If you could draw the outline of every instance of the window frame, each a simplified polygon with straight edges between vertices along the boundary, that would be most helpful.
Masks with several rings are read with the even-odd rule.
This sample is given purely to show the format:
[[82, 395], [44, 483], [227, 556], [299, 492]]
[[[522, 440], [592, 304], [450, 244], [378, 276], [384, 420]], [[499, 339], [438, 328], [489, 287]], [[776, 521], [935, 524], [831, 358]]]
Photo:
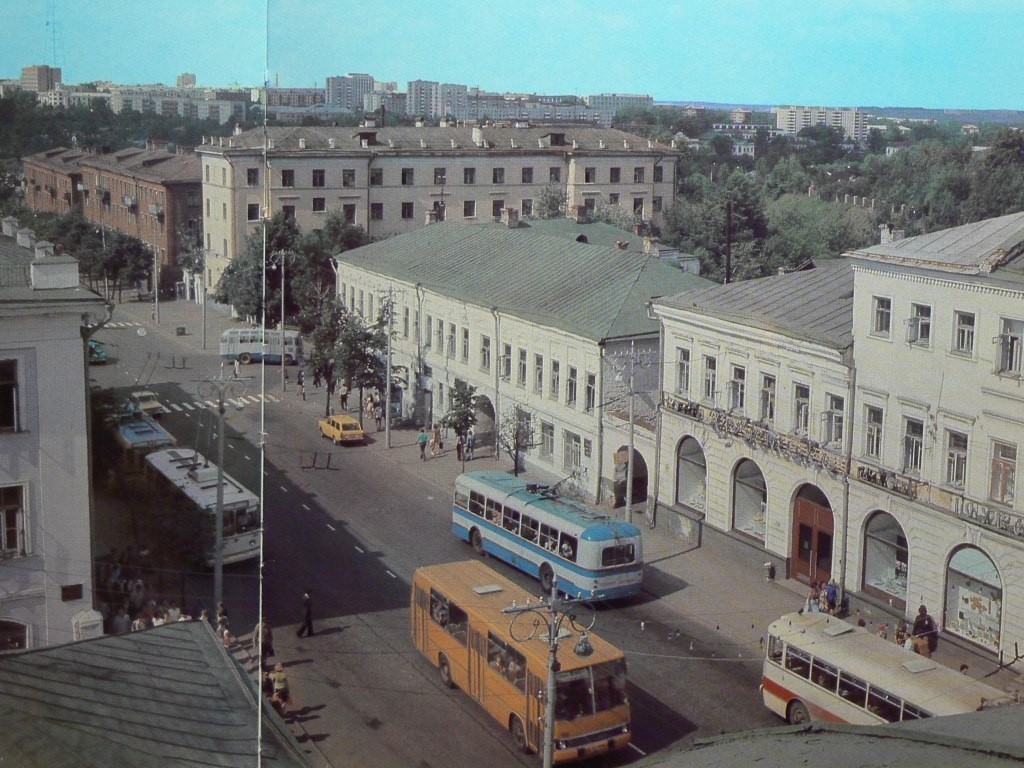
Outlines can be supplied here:
[[871, 330], [870, 335], [882, 338], [891, 338], [892, 316], [892, 301], [891, 297], [879, 296], [872, 296], [872, 313]]

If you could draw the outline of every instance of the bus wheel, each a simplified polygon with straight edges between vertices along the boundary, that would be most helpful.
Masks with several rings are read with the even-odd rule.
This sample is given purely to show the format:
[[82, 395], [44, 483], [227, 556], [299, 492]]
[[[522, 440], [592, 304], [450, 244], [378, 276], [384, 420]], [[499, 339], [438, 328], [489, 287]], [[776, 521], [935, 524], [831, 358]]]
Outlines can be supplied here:
[[250, 364], [251, 360], [251, 355], [248, 353], [241, 353], [238, 357], [239, 363], [246, 365]]
[[522, 720], [519, 717], [513, 716], [510, 722], [510, 730], [514, 744], [520, 752], [527, 754], [532, 751], [527, 741], [525, 731]]
[[787, 721], [791, 724], [802, 724], [810, 722], [810, 715], [806, 706], [801, 701], [793, 701], [788, 708]]
[[439, 670], [442, 683], [449, 688], [454, 688], [455, 686], [450, 667], [450, 663], [445, 655], [441, 654], [439, 661]]
[[294, 358], [290, 355], [286, 354], [284, 357], [284, 364], [289, 366], [294, 364]]
[[554, 581], [554, 574], [550, 565], [546, 563], [541, 565], [539, 573], [539, 578], [542, 589], [545, 594], [550, 594]]
[[470, 534], [470, 542], [475, 552], [479, 555], [483, 556], [485, 553], [482, 537], [478, 529], [474, 528]]

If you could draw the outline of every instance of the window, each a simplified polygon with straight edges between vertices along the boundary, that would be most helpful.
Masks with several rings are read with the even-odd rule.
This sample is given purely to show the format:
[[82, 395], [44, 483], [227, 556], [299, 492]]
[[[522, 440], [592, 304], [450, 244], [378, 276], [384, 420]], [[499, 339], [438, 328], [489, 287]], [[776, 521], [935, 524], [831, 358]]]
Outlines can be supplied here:
[[677, 361], [676, 370], [675, 393], [684, 396], [688, 396], [690, 384], [690, 349], [678, 348], [676, 350]]
[[957, 354], [968, 355], [973, 355], [975, 326], [975, 314], [958, 311], [954, 313], [954, 329], [953, 352]]
[[227, 205], [225, 201], [223, 204], [222, 202], [222, 220], [226, 220], [227, 218]]
[[828, 393], [826, 397], [827, 405], [827, 411], [822, 415], [823, 427], [822, 440], [826, 443], [841, 443], [843, 438], [844, 422], [844, 398]]
[[560, 183], [561, 175], [561, 167], [549, 167], [549, 183]]
[[524, 184], [533, 184], [533, 167], [523, 167], [521, 170], [521, 182]]
[[1010, 506], [1014, 505], [1015, 497], [1015, 473], [1017, 457], [1017, 445], [994, 440], [991, 468], [991, 475], [989, 496], [991, 500]]
[[456, 333], [456, 329], [455, 325], [450, 323], [448, 327], [448, 333], [447, 356], [451, 358], [455, 358]]
[[926, 305], [918, 304], [911, 304], [911, 316], [907, 322], [907, 339], [908, 343], [914, 344], [926, 347], [930, 345], [931, 316], [931, 307]]
[[492, 169], [492, 184], [505, 184], [505, 169], [502, 167], [497, 167]]
[[1021, 376], [1022, 370], [1022, 338], [1024, 338], [1024, 321], [1002, 318], [1001, 333], [995, 340], [999, 344], [998, 373], [1008, 375]]
[[222, 171], [221, 176], [222, 176], [221, 183], [222, 186], [227, 186], [226, 168], [222, 168], [221, 171]]
[[445, 350], [444, 335], [444, 321], [438, 318], [436, 328], [436, 347], [439, 354], [443, 354]]
[[404, 220], [409, 220], [413, 219], [414, 215], [414, 210], [412, 202], [402, 202], [401, 205], [401, 218]]
[[6, 556], [26, 555], [25, 528], [22, 486], [0, 487], [0, 553]]
[[760, 420], [769, 424], [773, 423], [775, 418], [776, 404], [776, 392], [777, 384], [776, 377], [772, 375], [762, 374], [762, 380], [759, 416]]
[[549, 393], [551, 398], [557, 400], [560, 395], [560, 363], [556, 360], [551, 360], [550, 392]]
[[295, 205], [282, 205], [282, 212], [286, 220], [295, 220]]
[[652, 198], [652, 211], [655, 213], [661, 213], [663, 206], [663, 200], [661, 196], [656, 196]]
[[502, 209], [505, 207], [503, 200], [498, 199], [492, 201], [492, 216], [495, 218], [500, 218]]
[[704, 363], [703, 400], [714, 402], [717, 388], [717, 361], [715, 357], [711, 356], [704, 356]]
[[909, 473], [918, 473], [922, 465], [923, 443], [924, 426], [921, 420], [910, 418], [905, 418], [904, 439], [903, 471]]
[[463, 214], [464, 218], [472, 218], [476, 216], [476, 206], [474, 200], [466, 200], [463, 204]]
[[614, 184], [620, 183], [621, 179], [621, 168], [617, 167], [611, 167], [609, 170], [609, 183]]
[[404, 186], [410, 186], [414, 184], [414, 168], [401, 168], [401, 184]]
[[253, 187], [259, 185], [259, 168], [247, 168], [246, 175], [247, 186]]
[[810, 391], [809, 386], [800, 384], [795, 384], [794, 393], [794, 431], [799, 434], [803, 435], [807, 435], [809, 422], [809, 413]]
[[946, 483], [951, 486], [962, 489], [965, 485], [966, 479], [966, 465], [968, 449], [968, 438], [966, 434], [947, 430], [947, 450]]
[[554, 450], [554, 428], [553, 424], [542, 421], [540, 423], [540, 455], [543, 457], [552, 457]]
[[653, 166], [653, 183], [659, 183], [663, 182], [664, 171], [664, 167], [660, 165]]
[[610, 205], [618, 205], [620, 202], [620, 197], [619, 193], [610, 193], [608, 197]]
[[466, 185], [475, 185], [475, 167], [467, 167], [463, 169], [463, 183]]
[[314, 197], [312, 203], [312, 208], [313, 212], [326, 212], [326, 199], [322, 197]]
[[518, 355], [517, 378], [517, 385], [524, 387], [526, 386], [527, 374], [527, 350], [523, 348], [518, 348]]
[[535, 354], [534, 359], [534, 391], [540, 395], [543, 391], [544, 367], [544, 360], [543, 356], [539, 354]]
[[891, 330], [891, 316], [892, 312], [891, 303], [891, 299], [883, 297], [875, 296], [873, 299], [873, 312], [872, 333], [880, 336], [889, 337]]
[[745, 403], [745, 368], [738, 366], [734, 366], [732, 378], [729, 384], [730, 394], [730, 408], [739, 411], [743, 411]]
[[20, 432], [19, 410], [20, 412], [18, 378], [18, 365], [17, 360], [0, 360], [0, 432]]
[[480, 367], [482, 371], [489, 372], [491, 367], [491, 339], [487, 336], [481, 336], [480, 359]]
[[581, 468], [582, 441], [580, 435], [566, 430], [563, 432], [564, 446], [564, 452], [563, 467], [571, 471]]
[[533, 199], [529, 198], [525, 198], [521, 200], [521, 214], [523, 218], [531, 217], [533, 212]]
[[596, 375], [588, 372], [586, 376], [585, 403], [585, 412], [592, 412], [596, 406]]
[[643, 198], [634, 198], [633, 203], [633, 213], [637, 216], [642, 218], [644, 211], [644, 202]]
[[877, 460], [881, 460], [881, 450], [882, 442], [884, 413], [882, 408], [871, 406], [866, 406], [866, 419], [865, 442], [864, 452], [866, 457]]
[[210, 182], [210, 166], [206, 165], [204, 169], [205, 173], [205, 180], [206, 182]]
[[321, 169], [314, 169], [312, 172], [312, 187], [325, 187], [325, 170]]
[[383, 203], [370, 203], [370, 219], [378, 221], [383, 220], [384, 216], [384, 207]]
[[211, 199], [207, 197], [206, 202], [206, 217], [210, 219], [211, 213]]
[[356, 204], [344, 204], [342, 208], [344, 220], [349, 224], [354, 224], [356, 216]]
[[593, 197], [589, 197], [584, 200], [584, 207], [588, 214], [593, 214], [596, 208], [596, 199]]
[[570, 407], [575, 408], [577, 399], [578, 377], [578, 372], [576, 367], [570, 366], [568, 370], [566, 398], [566, 404]]
[[281, 183], [282, 187], [290, 188], [294, 186], [294, 170], [286, 169], [282, 171]]
[[342, 186], [347, 188], [354, 187], [356, 183], [355, 170], [353, 169], [342, 169]]
[[584, 183], [591, 184], [596, 183], [596, 167], [586, 167], [584, 170]]
[[369, 176], [369, 186], [383, 186], [383, 169], [376, 168], [370, 169]]
[[403, 338], [409, 338], [410, 324], [410, 308], [406, 306], [407, 307], [403, 307], [403, 313], [402, 328]]
[[503, 381], [508, 381], [511, 379], [511, 357], [512, 349], [510, 344], [503, 344], [502, 354], [500, 362], [500, 375]]
[[446, 185], [447, 181], [446, 168], [442, 167], [435, 167], [433, 170], [433, 181], [434, 185]]
[[247, 205], [247, 221], [258, 221], [260, 216], [260, 207], [259, 203], [251, 203]]
[[644, 183], [645, 179], [645, 171], [644, 167], [635, 167], [633, 175], [633, 183]]

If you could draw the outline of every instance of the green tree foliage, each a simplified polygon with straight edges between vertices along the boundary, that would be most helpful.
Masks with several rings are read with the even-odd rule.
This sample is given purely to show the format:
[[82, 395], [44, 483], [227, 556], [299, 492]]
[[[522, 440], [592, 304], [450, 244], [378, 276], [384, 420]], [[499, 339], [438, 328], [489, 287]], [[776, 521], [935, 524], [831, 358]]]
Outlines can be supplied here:
[[505, 451], [506, 455], [513, 458], [513, 472], [517, 477], [523, 469], [523, 456], [528, 449], [537, 445], [537, 437], [534, 426], [536, 419], [536, 413], [517, 406], [505, 411], [501, 418], [496, 436], [497, 444]]
[[[461, 380], [456, 380], [454, 386], [449, 390], [450, 396], [450, 407], [441, 420], [441, 425], [454, 431], [456, 435], [466, 435], [471, 427], [475, 425], [477, 420], [476, 413], [477, 399], [476, 388]], [[465, 461], [465, 451], [463, 457]]]
[[533, 207], [533, 216], [539, 219], [551, 219], [563, 217], [566, 213], [567, 197], [558, 184], [552, 183], [545, 186], [538, 194]]

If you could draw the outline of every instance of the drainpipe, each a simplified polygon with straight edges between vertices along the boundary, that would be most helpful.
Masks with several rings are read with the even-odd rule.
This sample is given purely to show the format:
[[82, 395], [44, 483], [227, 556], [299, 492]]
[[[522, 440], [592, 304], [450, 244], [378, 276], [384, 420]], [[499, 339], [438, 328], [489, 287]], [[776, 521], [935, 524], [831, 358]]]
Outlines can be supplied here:
[[599, 342], [600, 355], [597, 376], [597, 388], [595, 410], [597, 422], [597, 443], [596, 447], [597, 465], [597, 489], [595, 495], [595, 504], [602, 504], [603, 488], [602, 484], [603, 472], [604, 440], [603, 410], [605, 401], [604, 390], [604, 374], [606, 351], [604, 339]]
[[[650, 529], [655, 529], [657, 520], [657, 513], [660, 485], [660, 465], [662, 441], [664, 379], [662, 372], [658, 387], [659, 400], [656, 410], [655, 454], [653, 484], [653, 495], [648, 489], [648, 512], [647, 516]], [[659, 326], [659, 371], [664, 372], [665, 348], [665, 341], [664, 334]], [[657, 319], [654, 315], [651, 300], [647, 304], [648, 318]]]
[[854, 363], [850, 370], [850, 386], [849, 390], [850, 416], [848, 427], [845, 438], [845, 463], [842, 511], [843, 529], [842, 538], [842, 557], [839, 576], [838, 597], [840, 606], [846, 602], [847, 550], [849, 534], [849, 509], [850, 487], [850, 474], [852, 470], [852, 452], [856, 407], [855, 399], [856, 387], [856, 367]]
[[[498, 438], [500, 423], [500, 372], [502, 359], [499, 352], [501, 348], [500, 325], [500, 315], [496, 307], [492, 307], [491, 312], [494, 319], [494, 350], [493, 359], [495, 364], [493, 368], [494, 376], [494, 423], [493, 427], [495, 444], [494, 451], [494, 460], [498, 461], [500, 454], [500, 442]], [[519, 456], [512, 456], [514, 464], [518, 466]]]

